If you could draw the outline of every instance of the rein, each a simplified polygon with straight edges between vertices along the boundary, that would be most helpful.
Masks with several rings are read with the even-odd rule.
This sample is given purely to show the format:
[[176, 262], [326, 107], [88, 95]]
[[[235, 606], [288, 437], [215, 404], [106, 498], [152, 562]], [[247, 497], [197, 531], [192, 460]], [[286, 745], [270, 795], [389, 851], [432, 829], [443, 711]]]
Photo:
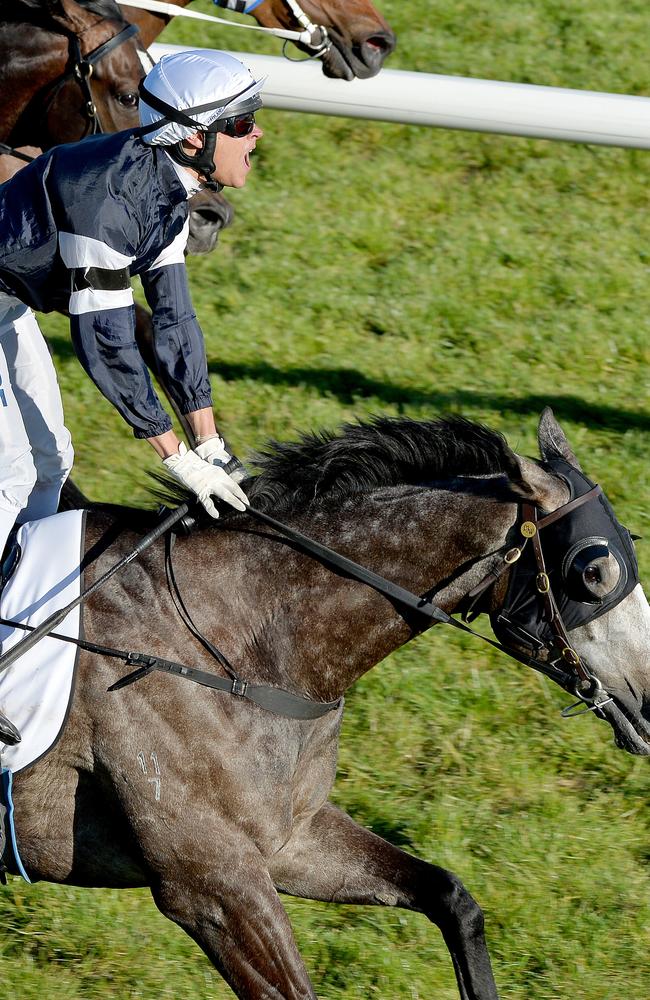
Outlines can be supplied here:
[[[35, 628], [0, 618], [0, 622], [32, 633], [0, 658], [0, 670], [5, 669], [46, 634], [74, 644], [87, 651], [120, 659], [136, 669], [110, 686], [109, 691], [118, 690], [158, 670], [191, 680], [195, 683], [242, 697], [271, 712], [297, 719], [316, 719], [340, 708], [344, 699], [322, 703], [275, 687], [252, 684], [240, 678], [225, 656], [196, 627], [183, 601], [173, 572], [171, 527], [188, 513], [186, 504], [167, 515], [157, 528], [144, 537], [133, 552], [116, 564], [71, 603]], [[114, 648], [50, 632], [73, 608], [84, 601], [110, 577], [162, 535], [166, 535], [165, 566], [170, 593], [180, 618], [192, 634], [229, 675], [225, 678], [157, 656]], [[371, 587], [392, 601], [435, 624], [442, 622], [473, 636], [554, 680], [564, 688], [577, 694], [581, 701], [563, 711], [562, 715], [579, 714], [572, 711], [578, 704], [587, 703], [585, 711], [596, 710], [612, 700], [571, 645], [553, 597], [546, 572], [539, 534], [541, 530], [602, 493], [598, 485], [540, 519], [533, 504], [521, 504], [522, 520], [519, 530], [524, 539], [522, 545], [506, 550], [502, 564], [469, 593], [473, 605], [519, 558], [531, 538], [538, 563], [537, 590], [543, 600], [553, 629], [559, 660], [550, 662], [511, 649], [455, 619], [425, 596], [419, 596], [251, 506], [246, 509], [253, 518], [273, 528], [303, 551], [336, 570]], [[561, 659], [567, 669], [557, 665]]]
[[[321, 56], [330, 48], [332, 44], [325, 26], [314, 24], [295, 0], [284, 0], [285, 5], [303, 29], [299, 31], [244, 24], [216, 16], [181, 8], [174, 4], [157, 0], [126, 0], [121, 6], [129, 6], [170, 17], [187, 17], [226, 25], [230, 27], [264, 32], [288, 41], [299, 42], [312, 50], [312, 58]], [[214, 0], [216, 6], [240, 13], [250, 14], [264, 0], [254, 0], [250, 2], [243, 0]]]

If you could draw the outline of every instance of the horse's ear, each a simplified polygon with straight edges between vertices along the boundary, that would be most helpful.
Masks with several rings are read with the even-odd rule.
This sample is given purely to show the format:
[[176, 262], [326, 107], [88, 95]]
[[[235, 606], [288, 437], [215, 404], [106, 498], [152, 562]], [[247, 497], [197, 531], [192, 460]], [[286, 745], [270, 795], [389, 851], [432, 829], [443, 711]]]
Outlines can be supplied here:
[[537, 462], [514, 453], [512, 454], [517, 466], [510, 469], [508, 473], [510, 488], [524, 499], [547, 511], [553, 510], [565, 503], [569, 498], [569, 489], [565, 482], [558, 477], [548, 472]]
[[538, 442], [542, 459], [548, 461], [558, 458], [562, 458], [577, 469], [581, 469], [580, 465], [550, 407], [546, 407], [541, 414], [538, 429]]
[[47, 7], [48, 13], [53, 20], [61, 24], [67, 29], [78, 33], [88, 26], [88, 15], [76, 0], [47, 0]]

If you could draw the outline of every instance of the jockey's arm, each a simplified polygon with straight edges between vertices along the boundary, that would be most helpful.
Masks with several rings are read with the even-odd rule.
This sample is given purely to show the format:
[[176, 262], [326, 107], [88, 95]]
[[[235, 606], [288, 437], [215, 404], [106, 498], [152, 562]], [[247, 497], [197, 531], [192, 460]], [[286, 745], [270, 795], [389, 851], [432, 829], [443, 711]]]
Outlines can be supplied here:
[[[144, 292], [152, 312], [153, 336], [153, 349], [158, 369], [164, 376], [165, 384], [179, 409], [188, 419], [196, 440], [200, 443], [215, 437], [217, 433], [214, 417], [203, 335], [192, 306], [185, 264], [185, 250], [189, 228], [187, 221], [181, 232], [141, 277]], [[177, 454], [179, 442], [174, 431], [148, 439], [162, 459]]]
[[172, 427], [172, 423], [156, 394], [146, 365], [138, 349], [135, 337], [135, 315], [129, 268], [135, 258], [127, 253], [117, 251], [101, 241], [62, 231], [59, 235], [59, 248], [62, 260], [71, 273], [71, 293], [69, 303], [70, 323], [73, 346], [84, 369], [102, 393], [114, 406], [132, 428], [136, 437], [147, 439], [167, 433]]
[[211, 497], [216, 496], [240, 510], [244, 510], [248, 499], [223, 468], [230, 458], [215, 430], [203, 336], [191, 306], [184, 263], [174, 259], [179, 247], [170, 246], [142, 277], [145, 293], [154, 313], [154, 342], [158, 363], [165, 372], [168, 388], [182, 412], [186, 413], [198, 440], [208, 438], [195, 452], [188, 452], [173, 431], [171, 421], [160, 403], [135, 338], [135, 312], [128, 265], [135, 259], [112, 250], [105, 244], [68, 234], [60, 234], [61, 257], [72, 273], [72, 290], [69, 306], [73, 344], [81, 362], [90, 377], [133, 428], [136, 437], [147, 439], [173, 476], [194, 493], [212, 517], [219, 513]]
[[[129, 268], [135, 258], [98, 241], [63, 233], [59, 235], [61, 256], [72, 272], [72, 291], [69, 306], [73, 344], [83, 366], [93, 381], [131, 426], [136, 437], [147, 439], [163, 458], [170, 449], [178, 450], [178, 440], [172, 430], [172, 423], [155, 392], [149, 372], [137, 346], [134, 327], [134, 310]], [[157, 362], [179, 409], [186, 414], [199, 440], [216, 433], [211, 405], [212, 399], [202, 334], [191, 305], [183, 254], [187, 233], [186, 227], [141, 277], [146, 296], [153, 311], [154, 347]]]

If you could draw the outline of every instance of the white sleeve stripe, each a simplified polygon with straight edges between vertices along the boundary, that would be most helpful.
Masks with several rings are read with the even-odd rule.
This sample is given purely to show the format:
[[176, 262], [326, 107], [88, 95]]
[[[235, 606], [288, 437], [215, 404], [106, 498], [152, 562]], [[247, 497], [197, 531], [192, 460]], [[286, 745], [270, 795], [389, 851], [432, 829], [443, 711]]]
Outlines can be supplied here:
[[136, 258], [123, 254], [100, 241], [92, 238], [65, 232], [59, 232], [59, 250], [64, 263], [69, 269], [84, 267], [99, 267], [109, 269], [122, 269], [129, 266]]
[[69, 304], [69, 311], [73, 316], [105, 310], [128, 307], [133, 304], [133, 294], [131, 289], [114, 291], [108, 290], [98, 290], [89, 288], [71, 293]]
[[151, 270], [165, 266], [184, 263], [185, 257], [184, 253], [189, 234], [189, 219], [187, 219], [181, 231], [175, 239], [167, 246], [150, 266], [147, 270]]

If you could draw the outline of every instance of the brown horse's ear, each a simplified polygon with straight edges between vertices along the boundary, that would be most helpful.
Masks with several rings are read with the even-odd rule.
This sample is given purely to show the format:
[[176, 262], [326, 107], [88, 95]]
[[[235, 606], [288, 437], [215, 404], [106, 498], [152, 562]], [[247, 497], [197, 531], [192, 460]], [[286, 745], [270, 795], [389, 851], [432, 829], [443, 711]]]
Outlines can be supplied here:
[[562, 458], [577, 469], [581, 471], [580, 465], [550, 407], [546, 407], [541, 414], [538, 429], [538, 442], [542, 459], [548, 461], [558, 458]]
[[47, 0], [47, 7], [48, 13], [53, 20], [61, 25], [68, 30], [79, 33], [89, 26], [89, 13], [75, 0]]

